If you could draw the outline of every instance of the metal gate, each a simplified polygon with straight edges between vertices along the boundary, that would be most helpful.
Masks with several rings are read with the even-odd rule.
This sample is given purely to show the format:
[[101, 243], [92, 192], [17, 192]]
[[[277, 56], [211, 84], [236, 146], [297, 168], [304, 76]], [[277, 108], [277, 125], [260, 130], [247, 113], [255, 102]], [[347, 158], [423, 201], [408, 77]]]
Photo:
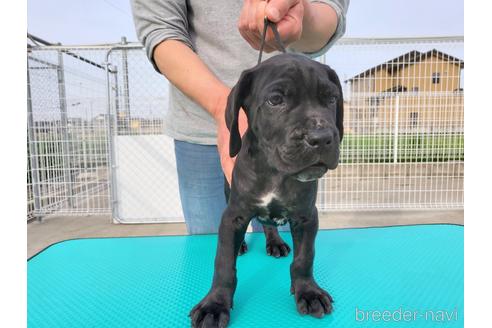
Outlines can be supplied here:
[[155, 72], [146, 58], [144, 51], [139, 44], [112, 48], [108, 53], [108, 78], [110, 115], [113, 119], [114, 127], [111, 131], [111, 154], [112, 197], [113, 201], [112, 214], [114, 220], [121, 223], [142, 223], [183, 221], [177, 178], [173, 140], [165, 135], [163, 129], [163, 122], [168, 104], [167, 90], [168, 85], [164, 78]]

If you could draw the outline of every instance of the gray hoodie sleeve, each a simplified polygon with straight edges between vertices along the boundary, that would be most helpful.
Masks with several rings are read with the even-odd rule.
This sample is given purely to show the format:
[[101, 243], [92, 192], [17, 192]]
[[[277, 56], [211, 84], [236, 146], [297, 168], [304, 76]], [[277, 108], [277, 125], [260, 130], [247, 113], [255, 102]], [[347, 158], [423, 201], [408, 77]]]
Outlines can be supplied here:
[[193, 45], [189, 33], [188, 26], [188, 17], [186, 0], [131, 0], [132, 10], [137, 37], [146, 49], [147, 56], [158, 72], [158, 69], [153, 59], [153, 53], [156, 46], [163, 41], [170, 39], [181, 41], [193, 50]]
[[315, 2], [324, 3], [331, 6], [335, 11], [337, 15], [338, 20], [337, 27], [334, 34], [331, 38], [322, 48], [315, 52], [311, 53], [307, 53], [305, 54], [313, 58], [318, 57], [326, 53], [329, 48], [340, 38], [344, 35], [346, 28], [346, 16], [350, 0], [313, 0], [310, 2]]

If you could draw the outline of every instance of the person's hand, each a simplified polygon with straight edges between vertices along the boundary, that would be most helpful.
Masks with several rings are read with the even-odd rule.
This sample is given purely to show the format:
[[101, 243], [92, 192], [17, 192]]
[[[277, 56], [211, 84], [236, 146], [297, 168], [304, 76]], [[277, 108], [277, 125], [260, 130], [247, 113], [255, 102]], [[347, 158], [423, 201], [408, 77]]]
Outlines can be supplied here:
[[[305, 0], [272, 0], [268, 1], [254, 0], [244, 0], [238, 24], [239, 32], [243, 37], [254, 49], [258, 50], [261, 44], [261, 40], [264, 24], [264, 17], [267, 16], [269, 20], [277, 24], [277, 28], [280, 36], [285, 46], [298, 41], [301, 37], [303, 29], [303, 21], [305, 5]], [[264, 52], [271, 52], [279, 49], [275, 41], [272, 30], [268, 30], [265, 39]]]
[[[225, 111], [227, 103], [227, 98], [228, 94], [224, 94], [220, 99], [216, 106], [218, 106], [214, 112], [214, 117], [216, 121], [217, 125], [217, 145], [221, 163], [222, 169], [227, 180], [230, 186], [232, 179], [232, 172], [235, 162], [236, 157], [232, 158], [229, 155], [229, 151], [230, 133], [226, 125], [225, 120]], [[247, 128], [247, 118], [243, 110], [240, 110], [239, 119], [239, 128], [241, 137], [245, 132]]]

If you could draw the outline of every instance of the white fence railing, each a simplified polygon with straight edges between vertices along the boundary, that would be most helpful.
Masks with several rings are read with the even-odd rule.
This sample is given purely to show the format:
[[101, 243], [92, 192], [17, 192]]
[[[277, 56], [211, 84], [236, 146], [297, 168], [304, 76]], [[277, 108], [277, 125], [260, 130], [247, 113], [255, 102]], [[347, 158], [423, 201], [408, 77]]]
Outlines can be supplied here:
[[[65, 215], [90, 214], [110, 214], [120, 222], [148, 222], [182, 220], [172, 144], [163, 132], [162, 125], [168, 104], [167, 81], [153, 70], [140, 45], [116, 45], [68, 47], [60, 46], [28, 48], [28, 215], [38, 217], [54, 213]], [[321, 60], [333, 67], [344, 82], [345, 114], [345, 138], [342, 145], [341, 166], [321, 179], [318, 197], [319, 211], [397, 208], [463, 208], [464, 123], [463, 87], [463, 37], [447, 37], [442, 38], [384, 39], [343, 39]]]

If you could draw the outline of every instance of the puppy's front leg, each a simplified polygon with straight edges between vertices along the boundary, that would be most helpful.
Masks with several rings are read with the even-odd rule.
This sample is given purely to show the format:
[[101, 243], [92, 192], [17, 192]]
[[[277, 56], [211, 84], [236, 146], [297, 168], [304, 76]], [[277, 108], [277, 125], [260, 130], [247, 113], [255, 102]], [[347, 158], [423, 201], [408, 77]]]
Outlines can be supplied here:
[[327, 292], [318, 286], [313, 277], [314, 244], [316, 235], [318, 228], [318, 219], [317, 210], [315, 207], [312, 217], [300, 217], [291, 221], [291, 233], [293, 238], [294, 250], [294, 259], [290, 269], [291, 275], [291, 293], [294, 294], [298, 312], [302, 314], [308, 314], [319, 318], [332, 312], [332, 304], [333, 300]]
[[232, 307], [234, 294], [237, 282], [236, 273], [236, 260], [240, 246], [243, 241], [244, 237], [250, 218], [239, 215], [238, 211], [229, 206], [224, 212], [219, 230], [217, 251], [216, 255], [213, 281], [211, 289], [205, 297], [191, 310], [190, 315], [192, 322], [192, 327], [226, 327], [229, 321], [229, 312]]

